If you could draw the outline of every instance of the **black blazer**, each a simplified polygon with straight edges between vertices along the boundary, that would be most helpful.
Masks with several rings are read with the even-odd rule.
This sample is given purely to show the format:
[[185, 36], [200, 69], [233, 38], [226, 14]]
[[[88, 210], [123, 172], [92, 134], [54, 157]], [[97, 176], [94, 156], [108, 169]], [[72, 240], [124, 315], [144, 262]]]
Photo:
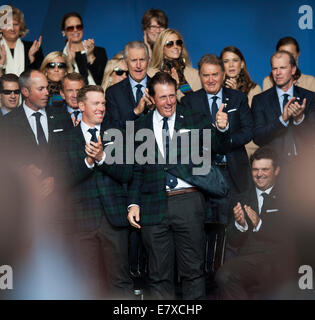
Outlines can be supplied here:
[[103, 47], [99, 47], [95, 46], [94, 49], [95, 60], [94, 60], [93, 64], [88, 63], [86, 54], [81, 54], [81, 52], [76, 52], [75, 59], [79, 69], [79, 72], [85, 79], [87, 83], [88, 74], [88, 70], [90, 71], [92, 76], [94, 80], [97, 85], [101, 85], [103, 79], [104, 71], [106, 66], [107, 60], [108, 60], [106, 51]]
[[43, 149], [38, 147], [35, 136], [30, 126], [25, 113], [24, 108], [21, 106], [12, 111], [3, 118], [1, 128], [1, 146], [6, 150], [6, 154], [12, 156], [12, 161], [16, 161], [22, 164], [27, 165], [32, 163], [36, 165], [40, 168], [49, 168], [51, 162], [52, 148], [61, 136], [63, 129], [62, 123], [53, 108], [46, 109], [48, 122], [48, 128], [49, 136], [47, 148]]
[[292, 138], [293, 137], [296, 148], [299, 155], [303, 154], [303, 150], [306, 145], [306, 141], [314, 140], [314, 134], [312, 128], [311, 121], [314, 114], [315, 106], [315, 93], [297, 86], [294, 86], [294, 96], [299, 98], [301, 103], [305, 97], [306, 99], [305, 119], [301, 124], [297, 126], [290, 122], [288, 127], [283, 126], [279, 119], [281, 112], [279, 101], [275, 86], [268, 90], [253, 97], [252, 110], [254, 122], [254, 142], [261, 147], [267, 145], [276, 150], [284, 161], [289, 160], [293, 156], [291, 151], [293, 143]]
[[[248, 230], [244, 232], [239, 231], [236, 227], [233, 218], [231, 229], [228, 238], [230, 244], [240, 249], [239, 253], [244, 255], [258, 253], [273, 253], [283, 246], [283, 241], [287, 241], [288, 234], [283, 230], [287, 230], [286, 222], [287, 222], [285, 217], [281, 211], [281, 205], [279, 199], [279, 191], [275, 185], [271, 192], [264, 201], [260, 217], [262, 221], [262, 224], [258, 232], [253, 232], [253, 226], [250, 220], [245, 213], [245, 218], [248, 225]], [[249, 205], [258, 215], [258, 201], [255, 186], [248, 191], [240, 195], [238, 199], [233, 203], [233, 207], [238, 200], [242, 206]]]
[[[126, 124], [126, 121], [133, 121], [139, 118], [134, 112], [134, 110], [136, 107], [136, 102], [132, 90], [130, 82], [128, 76], [127, 78], [116, 84], [110, 87], [106, 91], [106, 112], [113, 122], [114, 126], [121, 128], [125, 128]], [[147, 81], [151, 80], [147, 76]]]
[[[227, 104], [226, 108], [224, 110], [228, 115], [229, 125], [231, 140], [230, 149], [226, 154], [228, 169], [235, 186], [239, 192], [243, 192], [250, 187], [250, 172], [249, 163], [246, 151], [245, 146], [252, 138], [253, 122], [251, 113], [248, 104], [248, 100], [246, 95], [239, 91], [223, 87], [223, 102]], [[212, 118], [206, 92], [203, 88], [182, 98], [181, 102], [184, 106], [193, 108], [198, 110], [204, 114], [211, 123], [216, 121]]]

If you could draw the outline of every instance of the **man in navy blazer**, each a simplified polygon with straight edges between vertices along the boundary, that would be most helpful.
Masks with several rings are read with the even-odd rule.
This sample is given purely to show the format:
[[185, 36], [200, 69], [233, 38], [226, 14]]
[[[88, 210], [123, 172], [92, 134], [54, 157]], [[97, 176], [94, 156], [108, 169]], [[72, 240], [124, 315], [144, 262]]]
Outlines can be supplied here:
[[217, 156], [212, 158], [212, 162], [220, 168], [225, 177], [229, 182], [232, 193], [238, 193], [243, 192], [249, 187], [250, 181], [250, 172], [248, 159], [245, 146], [252, 138], [252, 129], [253, 125], [252, 116], [248, 104], [248, 100], [246, 95], [239, 91], [223, 87], [224, 75], [224, 67], [222, 61], [214, 55], [206, 54], [201, 59], [198, 64], [200, 76], [203, 88], [186, 96], [181, 101], [183, 105], [197, 110], [203, 113], [210, 122], [215, 123], [215, 108], [218, 109], [222, 103], [225, 104], [224, 112], [228, 113], [228, 118], [231, 141], [229, 150], [226, 154]]
[[122, 81], [110, 87], [106, 91], [106, 111], [109, 116], [117, 127], [124, 128], [126, 124], [126, 121], [133, 121], [139, 118], [140, 116], [148, 111], [148, 107], [152, 105], [152, 103], [148, 96], [147, 88], [147, 83], [149, 79], [147, 75], [147, 70], [149, 62], [149, 54], [147, 46], [142, 42], [138, 41], [128, 42], [124, 49], [124, 55], [128, 68], [129, 76]]
[[313, 92], [294, 85], [294, 76], [297, 66], [294, 58], [288, 51], [277, 51], [270, 59], [275, 86], [253, 98], [252, 110], [254, 121], [254, 141], [257, 145], [262, 146], [268, 145], [278, 152], [282, 165], [289, 163], [298, 156], [302, 156], [307, 147], [309, 142], [313, 145], [314, 134], [312, 128], [311, 121], [313, 117], [315, 108], [315, 96]]

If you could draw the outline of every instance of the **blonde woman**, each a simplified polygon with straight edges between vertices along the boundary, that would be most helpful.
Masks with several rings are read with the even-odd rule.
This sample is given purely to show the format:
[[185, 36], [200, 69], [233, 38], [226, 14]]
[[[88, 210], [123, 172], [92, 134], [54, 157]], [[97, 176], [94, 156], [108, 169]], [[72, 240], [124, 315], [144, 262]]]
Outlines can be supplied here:
[[147, 74], [152, 77], [159, 71], [165, 71], [171, 74], [176, 81], [178, 86], [177, 97], [179, 101], [184, 96], [194, 91], [201, 89], [201, 84], [198, 71], [192, 67], [188, 53], [184, 43], [183, 38], [179, 32], [173, 29], [167, 29], [162, 31], [155, 43], [153, 51], [151, 64]]
[[40, 70], [42, 72], [46, 75], [48, 82], [49, 100], [48, 105], [52, 105], [55, 102], [61, 101], [62, 99], [61, 94], [60, 96], [61, 81], [66, 74], [73, 72], [73, 69], [66, 56], [66, 55], [59, 51], [55, 51], [48, 54], [44, 59], [41, 65]]
[[127, 65], [124, 59], [124, 57], [122, 53], [117, 53], [113, 58], [108, 61], [106, 66], [102, 83], [102, 87], [105, 93], [107, 88], [123, 80], [127, 77], [128, 71]]
[[17, 8], [10, 5], [11, 9], [12, 7], [13, 23], [12, 28], [8, 29], [0, 29], [0, 68], [2, 73], [12, 73], [18, 76], [25, 70], [29, 68], [38, 69], [42, 63], [43, 55], [41, 47], [42, 38], [40, 35], [39, 39], [33, 42], [21, 40], [29, 31], [26, 25], [23, 12]]

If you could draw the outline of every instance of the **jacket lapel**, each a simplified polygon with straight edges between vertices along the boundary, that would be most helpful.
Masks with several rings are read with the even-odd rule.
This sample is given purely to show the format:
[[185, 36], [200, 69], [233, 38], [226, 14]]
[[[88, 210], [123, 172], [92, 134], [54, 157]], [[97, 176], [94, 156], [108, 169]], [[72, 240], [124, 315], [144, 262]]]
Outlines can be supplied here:
[[273, 111], [276, 115], [278, 118], [281, 114], [281, 108], [279, 100], [276, 89], [275, 85], [272, 89], [272, 91], [269, 97], [269, 105], [271, 106], [271, 110], [273, 110]]

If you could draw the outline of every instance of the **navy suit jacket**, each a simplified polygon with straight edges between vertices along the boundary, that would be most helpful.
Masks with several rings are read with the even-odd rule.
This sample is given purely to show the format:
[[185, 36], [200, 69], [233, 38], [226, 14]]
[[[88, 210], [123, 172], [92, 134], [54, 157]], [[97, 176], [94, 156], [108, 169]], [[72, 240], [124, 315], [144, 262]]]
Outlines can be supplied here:
[[257, 145], [262, 146], [268, 145], [269, 146], [279, 153], [279, 155], [284, 161], [288, 161], [293, 156], [291, 151], [293, 143], [292, 138], [293, 137], [297, 152], [301, 156], [304, 152], [303, 150], [309, 140], [314, 140], [313, 126], [311, 124], [311, 119], [313, 118], [315, 107], [315, 96], [314, 92], [295, 86], [294, 87], [294, 96], [298, 98], [301, 104], [304, 98], [306, 98], [306, 108], [304, 112], [305, 118], [303, 122], [299, 125], [294, 125], [291, 120], [287, 128], [278, 120], [281, 114], [281, 110], [279, 101], [275, 86], [268, 90], [253, 97], [252, 110], [254, 121], [254, 141]]
[[[223, 103], [227, 104], [224, 110], [228, 114], [229, 126], [231, 141], [230, 148], [226, 154], [228, 169], [234, 183], [239, 192], [244, 192], [250, 186], [250, 171], [248, 158], [246, 153], [245, 146], [252, 138], [253, 122], [251, 113], [248, 104], [248, 100], [246, 95], [239, 91], [223, 87]], [[206, 92], [203, 88], [182, 98], [181, 103], [185, 106], [195, 109], [203, 113], [210, 122], [215, 122], [210, 112], [210, 108]]]
[[[125, 128], [126, 124], [126, 121], [133, 121], [139, 118], [134, 112], [134, 110], [136, 107], [136, 102], [133, 94], [131, 85], [128, 76], [127, 78], [116, 84], [110, 87], [106, 91], [106, 109], [107, 115], [112, 119], [114, 126], [120, 128]], [[147, 81], [149, 81], [150, 77], [147, 77]]]

